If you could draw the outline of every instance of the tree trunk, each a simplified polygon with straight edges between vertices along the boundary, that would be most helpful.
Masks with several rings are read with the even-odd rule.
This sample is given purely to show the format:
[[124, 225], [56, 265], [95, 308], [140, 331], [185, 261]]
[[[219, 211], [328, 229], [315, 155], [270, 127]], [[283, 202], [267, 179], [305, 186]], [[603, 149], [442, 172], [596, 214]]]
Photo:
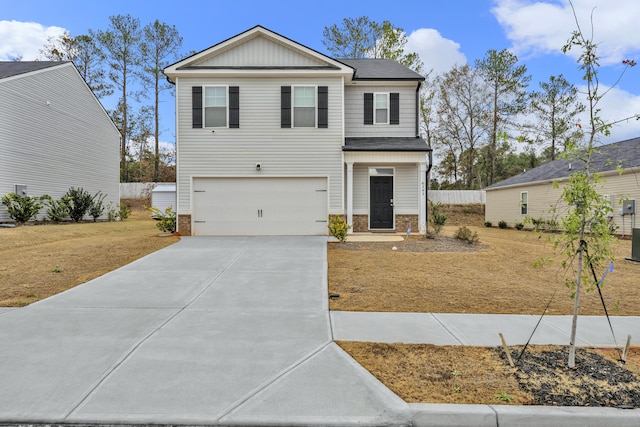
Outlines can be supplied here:
[[581, 276], [583, 268], [584, 254], [585, 249], [583, 243], [584, 239], [585, 221], [585, 215], [583, 211], [582, 215], [582, 219], [580, 237], [580, 245], [578, 255], [578, 260], [576, 280], [576, 285], [574, 301], [574, 307], [571, 331], [569, 353], [568, 362], [567, 366], [572, 369], [575, 368], [575, 348], [577, 328], [577, 322], [579, 314], [579, 303], [581, 283]]

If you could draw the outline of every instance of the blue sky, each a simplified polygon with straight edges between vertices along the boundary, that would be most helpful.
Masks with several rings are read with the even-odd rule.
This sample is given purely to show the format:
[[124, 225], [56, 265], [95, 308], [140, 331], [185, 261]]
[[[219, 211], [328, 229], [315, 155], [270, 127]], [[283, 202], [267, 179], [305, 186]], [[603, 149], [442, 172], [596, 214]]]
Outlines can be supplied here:
[[[400, 2], [376, 1], [341, 1], [327, 0], [314, 4], [297, 1], [282, 0], [277, 2], [240, 0], [232, 1], [185, 2], [186, 8], [181, 2], [132, 0], [89, 1], [85, 0], [25, 0], [5, 2], [0, 13], [0, 61], [22, 54], [24, 60], [37, 59], [41, 47], [49, 36], [66, 30], [73, 35], [83, 34], [90, 30], [107, 29], [110, 15], [129, 14], [140, 19], [143, 25], [156, 19], [176, 26], [184, 40], [182, 52], [199, 51], [259, 24], [318, 51], [326, 52], [321, 40], [324, 27], [341, 22], [344, 17], [366, 16], [377, 21], [389, 20], [393, 24], [404, 29], [409, 37], [408, 48], [419, 53], [427, 69], [433, 68], [435, 73], [446, 71], [454, 64], [471, 63], [484, 56], [487, 50], [509, 48], [526, 65], [532, 77], [530, 89], [538, 89], [538, 83], [560, 73], [577, 86], [583, 84], [574, 57], [562, 54], [560, 49], [576, 25], [567, 0], [412, 0]], [[594, 16], [595, 40], [601, 43], [599, 52], [602, 58], [601, 81], [604, 85], [612, 85], [622, 70], [621, 59], [632, 58], [640, 63], [640, 33], [637, 29], [640, 18], [640, 2], [636, 0], [573, 0], [579, 20], [588, 31], [590, 13]], [[603, 101], [602, 108], [608, 118], [619, 119], [640, 111], [640, 66], [628, 70], [621, 82]], [[174, 141], [173, 98], [167, 97], [162, 110], [162, 141]], [[615, 127], [610, 141], [640, 136], [640, 122], [634, 121]], [[106, 99], [103, 103], [107, 109], [114, 108], [117, 99]]]

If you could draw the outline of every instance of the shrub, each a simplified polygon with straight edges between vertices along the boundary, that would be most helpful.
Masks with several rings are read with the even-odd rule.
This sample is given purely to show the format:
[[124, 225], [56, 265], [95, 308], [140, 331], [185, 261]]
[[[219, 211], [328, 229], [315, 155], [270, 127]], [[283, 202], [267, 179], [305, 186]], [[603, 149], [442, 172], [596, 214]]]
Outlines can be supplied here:
[[107, 214], [107, 218], [109, 222], [116, 221], [119, 219], [119, 209], [114, 206], [112, 202], [109, 202], [107, 206], [106, 205]]
[[43, 199], [47, 208], [46, 210], [46, 214], [49, 219], [54, 222], [60, 222], [69, 216], [69, 201], [64, 196], [58, 200], [54, 200], [50, 195], [44, 195]]
[[80, 222], [89, 210], [91, 206], [93, 197], [86, 191], [82, 188], [77, 188], [71, 187], [64, 196], [69, 200], [69, 217], [76, 222]]
[[488, 228], [491, 228], [492, 226], [492, 222], [488, 221], [485, 221], [484, 226]]
[[442, 205], [439, 201], [438, 203], [431, 203], [430, 210], [429, 223], [431, 227], [427, 231], [427, 238], [434, 238], [441, 230], [446, 223], [447, 215], [440, 212]]
[[524, 226], [524, 224], [522, 222], [516, 221], [515, 220], [514, 225], [517, 230], [522, 230]]
[[347, 223], [345, 219], [338, 215], [329, 216], [329, 222], [328, 226], [330, 234], [335, 237], [338, 241], [342, 243], [347, 240], [347, 233], [351, 226]]
[[465, 226], [461, 226], [457, 231], [456, 234], [456, 238], [464, 241], [470, 244], [473, 244], [479, 241], [479, 237], [477, 233], [478, 232], [473, 232]]
[[164, 212], [159, 209], [155, 207], [146, 208], [152, 212], [152, 217], [158, 219], [159, 221], [155, 226], [162, 232], [167, 233], [171, 233], [175, 231], [176, 227], [176, 212], [172, 211], [172, 207], [170, 206], [165, 209]]
[[94, 223], [104, 212], [106, 207], [104, 206], [103, 202], [106, 196], [106, 195], [99, 191], [92, 197], [90, 208], [89, 206], [89, 215], [93, 218]]
[[127, 204], [123, 203], [121, 203], [119, 207], [118, 216], [118, 218], [122, 221], [126, 220], [130, 215], [131, 214], [131, 210]]
[[36, 216], [39, 212], [43, 205], [41, 197], [22, 196], [13, 192], [9, 192], [2, 197], [2, 204], [6, 206], [6, 209], [10, 217], [18, 223], [23, 224]]
[[506, 221], [502, 220], [498, 223], [499, 228], [503, 229], [507, 228], [507, 224]]

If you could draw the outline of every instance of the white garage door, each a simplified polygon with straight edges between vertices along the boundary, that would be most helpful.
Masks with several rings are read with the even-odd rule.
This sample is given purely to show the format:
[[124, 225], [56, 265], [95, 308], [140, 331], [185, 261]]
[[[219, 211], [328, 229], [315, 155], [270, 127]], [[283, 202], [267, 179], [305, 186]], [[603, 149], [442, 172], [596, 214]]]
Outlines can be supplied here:
[[328, 200], [327, 193], [327, 178], [304, 177], [219, 178], [193, 178], [193, 235], [327, 235]]

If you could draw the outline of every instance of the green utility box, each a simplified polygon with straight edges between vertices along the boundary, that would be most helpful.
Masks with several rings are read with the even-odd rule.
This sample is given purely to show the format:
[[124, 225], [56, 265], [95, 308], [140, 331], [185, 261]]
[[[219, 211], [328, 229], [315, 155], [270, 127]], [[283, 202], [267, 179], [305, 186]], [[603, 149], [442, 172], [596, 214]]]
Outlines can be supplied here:
[[632, 254], [630, 260], [640, 262], [640, 228], [634, 228], [632, 231]]

